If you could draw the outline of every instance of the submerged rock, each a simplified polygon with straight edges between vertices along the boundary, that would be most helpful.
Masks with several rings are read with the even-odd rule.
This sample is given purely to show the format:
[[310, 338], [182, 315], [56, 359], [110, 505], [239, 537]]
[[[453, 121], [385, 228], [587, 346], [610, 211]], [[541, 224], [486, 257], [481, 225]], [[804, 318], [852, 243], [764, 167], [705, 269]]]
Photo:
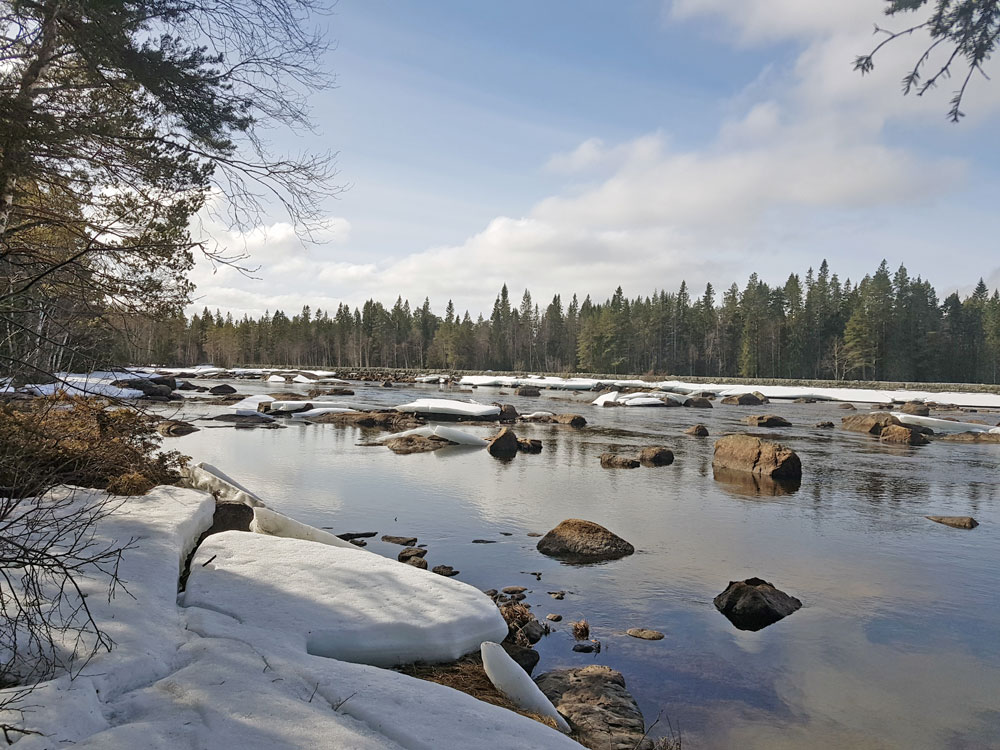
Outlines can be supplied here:
[[665, 637], [663, 633], [659, 631], [643, 628], [631, 628], [625, 631], [627, 635], [638, 639], [651, 640], [661, 640]]
[[784, 427], [788, 427], [792, 424], [782, 417], [775, 415], [754, 415], [743, 418], [743, 420], [746, 424], [757, 427], [771, 428]]
[[642, 449], [639, 455], [639, 460], [642, 465], [657, 467], [669, 465], [673, 463], [674, 459], [674, 455], [672, 451], [664, 447], [657, 446], [655, 447], [647, 447]]
[[849, 403], [841, 403], [837, 407], [843, 410], [856, 410], [856, 408], [853, 404]]
[[416, 537], [407, 537], [388, 535], [383, 535], [380, 541], [400, 545], [406, 547], [411, 547], [416, 545], [418, 540]]
[[640, 463], [638, 459], [631, 457], [623, 456], [612, 453], [602, 453], [600, 457], [600, 465], [604, 468], [617, 468], [630, 469], [639, 467]]
[[[543, 674], [535, 679], [537, 685], [574, 729], [574, 737], [583, 745], [594, 750], [650, 750], [654, 743], [645, 736], [645, 722], [637, 703], [626, 688], [625, 680], [621, 673], [604, 665], [589, 665], [578, 669], [557, 670]], [[595, 650], [593, 644], [576, 644]]]
[[160, 422], [157, 426], [158, 432], [162, 435], [170, 437], [180, 437], [198, 431], [200, 429], [187, 421], [167, 419]]
[[399, 436], [385, 441], [384, 445], [395, 453], [403, 455], [433, 451], [456, 444], [450, 441], [435, 435], [430, 436], [413, 435]]
[[636, 550], [631, 544], [599, 524], [581, 519], [566, 519], [539, 540], [537, 548], [540, 552], [548, 556], [564, 558], [574, 561], [585, 562], [615, 559], [633, 554]]
[[963, 432], [957, 433], [943, 434], [936, 439], [949, 442], [970, 443], [1000, 443], [1000, 434], [985, 432]]
[[714, 451], [713, 467], [741, 471], [777, 480], [798, 480], [802, 477], [801, 461], [796, 453], [783, 445], [748, 435], [730, 435], [717, 440]]
[[744, 581], [730, 582], [727, 588], [713, 600], [716, 607], [723, 614], [740, 630], [757, 631], [776, 622], [799, 609], [802, 605], [799, 599], [789, 596], [761, 578], [751, 578]]
[[924, 516], [929, 520], [945, 525], [962, 529], [971, 529], [976, 528], [979, 524], [974, 518], [966, 516]]
[[833, 422], [829, 421], [820, 422], [815, 424], [815, 428], [820, 429], [833, 429], [835, 426]]
[[700, 437], [705, 437], [709, 436], [709, 431], [705, 426], [701, 424], [697, 424], [685, 430], [685, 434]]

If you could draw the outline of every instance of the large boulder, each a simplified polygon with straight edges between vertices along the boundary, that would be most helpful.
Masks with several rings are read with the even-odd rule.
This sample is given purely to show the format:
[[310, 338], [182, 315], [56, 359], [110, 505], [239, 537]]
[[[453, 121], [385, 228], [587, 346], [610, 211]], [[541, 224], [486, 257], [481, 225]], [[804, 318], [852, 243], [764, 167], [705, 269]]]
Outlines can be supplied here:
[[923, 402], [911, 401], [903, 404], [900, 410], [902, 413], [919, 416], [929, 416], [930, 410], [929, 406]]
[[842, 428], [848, 430], [858, 432], [867, 433], [878, 436], [887, 427], [891, 425], [900, 425], [901, 423], [898, 418], [890, 414], [882, 414], [874, 413], [851, 415], [842, 418]]
[[802, 472], [800, 459], [794, 451], [780, 444], [747, 435], [730, 435], [717, 440], [715, 447], [712, 467], [745, 472], [777, 480], [801, 480]]
[[639, 460], [641, 464], [654, 467], [670, 465], [674, 460], [674, 455], [672, 451], [662, 446], [657, 446], [653, 447], [647, 447], [642, 449], [639, 455]]
[[209, 393], [212, 395], [229, 395], [234, 394], [238, 391], [232, 386], [227, 384], [220, 384], [209, 389]]
[[729, 405], [752, 406], [759, 406], [766, 403], [766, 399], [752, 393], [746, 393], [726, 397], [722, 399], [722, 403]]
[[583, 745], [594, 750], [650, 750], [654, 743], [645, 736], [644, 719], [636, 701], [626, 688], [625, 680], [621, 673], [603, 665], [589, 665], [581, 668], [551, 671], [538, 676], [534, 681], [561, 715], [565, 717], [573, 728], [575, 738]]
[[782, 417], [775, 415], [754, 415], [743, 418], [743, 420], [746, 424], [757, 427], [771, 428], [784, 427], [788, 427], [792, 424]]
[[546, 555], [581, 562], [615, 559], [633, 554], [635, 549], [631, 544], [601, 525], [590, 521], [578, 519], [567, 519], [543, 536], [537, 544], [537, 550]]
[[601, 468], [608, 468], [615, 469], [619, 468], [628, 469], [637, 468], [640, 464], [639, 460], [633, 457], [619, 455], [614, 453], [607, 452], [601, 454], [600, 459]]
[[713, 600], [716, 607], [722, 613], [740, 630], [756, 631], [776, 622], [802, 607], [801, 601], [779, 590], [771, 584], [759, 578], [751, 578], [744, 581], [730, 582], [727, 588]]
[[519, 449], [518, 438], [512, 429], [505, 426], [489, 441], [487, 448], [488, 452], [493, 456], [497, 458], [511, 458], [515, 456]]
[[881, 442], [915, 445], [925, 445], [929, 443], [927, 437], [919, 431], [904, 425], [888, 425], [880, 433], [879, 438]]
[[501, 411], [499, 417], [499, 422], [504, 423], [513, 423], [518, 419], [519, 415], [515, 407], [510, 404], [500, 404]]

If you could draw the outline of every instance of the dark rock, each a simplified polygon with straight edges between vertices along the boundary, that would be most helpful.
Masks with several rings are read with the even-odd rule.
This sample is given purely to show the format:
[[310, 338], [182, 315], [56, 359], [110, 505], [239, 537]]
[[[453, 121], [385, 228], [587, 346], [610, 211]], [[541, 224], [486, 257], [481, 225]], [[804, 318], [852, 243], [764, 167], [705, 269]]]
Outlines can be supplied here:
[[516, 393], [517, 396], [526, 397], [539, 397], [541, 393], [539, 388], [531, 386], [524, 386], [517, 388]]
[[633, 554], [635, 550], [631, 544], [599, 524], [579, 519], [566, 519], [538, 541], [537, 548], [542, 554], [582, 562], [615, 559]]
[[209, 421], [231, 422], [236, 424], [251, 425], [270, 425], [274, 424], [274, 419], [268, 416], [253, 414], [222, 414], [209, 418], [203, 418]]
[[775, 415], [754, 415], [743, 418], [743, 421], [747, 424], [756, 427], [772, 428], [783, 427], [788, 427], [792, 424], [782, 417]]
[[927, 445], [929, 441], [926, 436], [916, 429], [903, 425], [887, 425], [881, 432], [878, 439], [883, 442], [913, 445]]
[[617, 469], [619, 468], [628, 469], [637, 468], [640, 464], [639, 460], [632, 457], [622, 456], [612, 453], [602, 453], [600, 457], [600, 463], [603, 468]]
[[157, 426], [158, 432], [162, 435], [170, 437], [177, 437], [187, 435], [199, 430], [199, 428], [190, 423], [184, 421], [171, 419], [162, 421]]
[[924, 516], [929, 520], [942, 524], [956, 528], [965, 529], [971, 529], [976, 528], [979, 524], [974, 518], [966, 516]]
[[717, 440], [714, 451], [713, 467], [745, 472], [773, 479], [801, 479], [802, 473], [800, 459], [794, 451], [780, 444], [747, 435], [730, 435]]
[[419, 435], [407, 435], [386, 440], [384, 445], [395, 453], [403, 455], [434, 451], [455, 444], [450, 441], [435, 435], [427, 437]]
[[389, 388], [393, 387], [393, 382], [390, 380], [386, 380], [382, 382], [382, 387], [385, 388]]
[[727, 405], [756, 406], [762, 405], [767, 402], [763, 399], [751, 393], [745, 393], [726, 397], [722, 399], [722, 403]]
[[363, 539], [352, 539], [348, 541], [354, 545], [360, 547], [367, 547], [367, 542]]
[[568, 425], [574, 427], [584, 427], [587, 423], [586, 419], [580, 415], [574, 414], [557, 414], [550, 419], [558, 424]]
[[713, 600], [716, 607], [722, 613], [740, 630], [756, 631], [774, 623], [797, 610], [802, 606], [799, 600], [786, 594], [761, 578], [751, 578], [744, 581], [730, 582], [727, 588]]
[[428, 568], [428, 564], [426, 560], [422, 558], [418, 557], [410, 557], [405, 560], [405, 564], [411, 565], [420, 569], [427, 570]]
[[693, 408], [714, 408], [712, 402], [707, 398], [698, 396], [700, 397], [691, 397], [684, 405]]
[[597, 650], [595, 645], [591, 643], [577, 643], [573, 645], [572, 649], [574, 652], [587, 653], [592, 653]]
[[492, 598], [496, 597], [499, 592], [495, 589], [489, 589], [482, 592], [484, 593], [491, 598]]
[[415, 547], [407, 547], [398, 553], [397, 560], [401, 562], [406, 562], [409, 558], [416, 557], [424, 558], [427, 553], [426, 549]]
[[176, 390], [185, 391], [194, 391], [198, 390], [198, 387], [186, 381], [182, 381], [177, 386]]
[[487, 448], [488, 452], [493, 456], [497, 458], [511, 458], [517, 454], [518, 450], [518, 440], [516, 435], [512, 429], [505, 426], [489, 441]]
[[518, 451], [530, 454], [540, 454], [542, 451], [542, 444], [541, 440], [535, 439], [518, 438]]
[[433, 573], [447, 577], [451, 577], [459, 574], [461, 571], [456, 570], [450, 566], [446, 565], [438, 565], [431, 569]]
[[504, 423], [511, 423], [516, 421], [519, 415], [515, 407], [510, 404], [501, 404], [500, 407], [501, 411], [499, 417], [499, 422]]
[[626, 634], [635, 638], [647, 640], [661, 640], [665, 637], [663, 633], [655, 630], [640, 628], [631, 628], [626, 630]]
[[555, 591], [553, 592], [548, 592], [551, 597], [556, 600], [564, 600], [566, 592], [564, 591]]
[[707, 428], [702, 424], [698, 424], [691, 427], [685, 430], [685, 434], [701, 437], [705, 437], [709, 436], [709, 432]]
[[636, 701], [626, 688], [625, 680], [621, 673], [603, 665], [590, 665], [580, 668], [547, 672], [534, 680], [545, 695], [572, 726], [575, 738], [584, 746], [593, 750], [651, 750], [653, 741], [645, 737], [646, 729], [644, 719]]
[[669, 465], [673, 463], [674, 459], [674, 455], [671, 450], [664, 447], [647, 447], [642, 449], [639, 455], [639, 460], [642, 465], [657, 467]]
[[527, 640], [529, 644], [535, 644], [545, 635], [549, 632], [548, 626], [542, 624], [536, 619], [531, 619], [521, 627], [520, 632]]
[[382, 535], [381, 541], [408, 547], [415, 546], [418, 540], [414, 537], [406, 537], [387, 535]]
[[338, 538], [347, 541], [351, 541], [357, 539], [361, 539], [370, 538], [376, 536], [378, 532], [344, 532], [346, 533], [337, 534]]
[[209, 389], [209, 393], [213, 395], [229, 395], [234, 394], [237, 392], [235, 388], [227, 384], [220, 384]]
[[472, 544], [490, 544], [497, 543], [496, 540], [479, 539], [472, 540]]
[[815, 428], [822, 429], [833, 429], [835, 426], [833, 422], [829, 421], [821, 422], [815, 424]]
[[538, 652], [531, 648], [512, 643], [506, 640], [500, 644], [511, 658], [523, 668], [529, 676], [541, 658]]
[[800, 404], [813, 404], [817, 403], [817, 400], [813, 398], [807, 398], [801, 397], [793, 400], [793, 403]]
[[341, 387], [336, 387], [334, 388], [316, 388], [310, 389], [307, 393], [307, 398], [316, 398], [320, 396], [352, 396], [356, 394], [352, 389]]
[[539, 537], [543, 536], [543, 534], [536, 532], [528, 532], [525, 536], [532, 537]]

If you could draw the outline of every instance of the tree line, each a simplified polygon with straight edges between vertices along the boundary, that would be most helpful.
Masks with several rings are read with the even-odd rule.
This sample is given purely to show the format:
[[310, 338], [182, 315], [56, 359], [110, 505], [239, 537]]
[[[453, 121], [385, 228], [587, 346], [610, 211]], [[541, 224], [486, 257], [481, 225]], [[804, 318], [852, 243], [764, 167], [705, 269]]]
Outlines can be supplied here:
[[226, 367], [255, 364], [297, 367], [371, 367], [473, 370], [671, 374], [685, 376], [998, 383], [1000, 375], [1000, 292], [990, 292], [982, 279], [966, 299], [954, 292], [942, 301], [929, 281], [911, 277], [902, 265], [893, 273], [885, 262], [859, 282], [841, 281], [824, 260], [817, 271], [790, 275], [783, 285], [769, 285], [753, 273], [742, 288], [734, 284], [719, 294], [711, 283], [696, 297], [682, 281], [677, 291], [627, 298], [620, 287], [605, 301], [556, 295], [542, 307], [526, 289], [517, 304], [504, 284], [488, 317], [459, 313], [449, 300], [442, 316], [433, 311], [428, 298], [415, 308], [399, 296], [390, 308], [373, 299], [353, 309], [344, 303], [330, 311], [306, 307], [290, 317], [283, 311], [239, 319], [207, 309], [188, 318], [179, 313], [153, 320], [134, 320], [119, 356], [133, 362], [191, 365], [207, 362]]

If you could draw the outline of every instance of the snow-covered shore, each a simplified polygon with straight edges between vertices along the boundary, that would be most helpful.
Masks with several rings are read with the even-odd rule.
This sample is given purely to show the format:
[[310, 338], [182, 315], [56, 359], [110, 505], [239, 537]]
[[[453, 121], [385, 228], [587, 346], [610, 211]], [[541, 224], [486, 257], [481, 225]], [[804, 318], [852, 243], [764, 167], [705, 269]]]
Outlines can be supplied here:
[[[271, 512], [261, 533], [229, 531], [207, 537], [194, 556], [185, 594], [177, 595], [178, 578], [199, 537], [212, 525], [217, 500], [205, 490], [160, 486], [145, 496], [129, 498], [96, 528], [99, 539], [138, 542], [123, 557], [119, 572], [127, 589], [109, 602], [101, 576], [84, 578], [83, 589], [95, 617], [116, 645], [109, 653], [99, 653], [73, 681], [65, 674], [41, 684], [26, 700], [24, 719], [0, 713], [0, 719], [38, 733], [23, 735], [15, 744], [24, 750], [44, 748], [300, 748], [580, 748], [578, 744], [549, 727], [457, 691], [375, 666], [414, 660], [441, 661], [478, 649], [481, 642], [503, 639], [507, 627], [490, 599], [474, 588], [356, 548], [332, 544], [321, 532]], [[62, 488], [84, 502], [97, 491]], [[229, 492], [259, 501], [253, 493], [238, 487]], [[215, 482], [202, 475], [201, 486]]]

